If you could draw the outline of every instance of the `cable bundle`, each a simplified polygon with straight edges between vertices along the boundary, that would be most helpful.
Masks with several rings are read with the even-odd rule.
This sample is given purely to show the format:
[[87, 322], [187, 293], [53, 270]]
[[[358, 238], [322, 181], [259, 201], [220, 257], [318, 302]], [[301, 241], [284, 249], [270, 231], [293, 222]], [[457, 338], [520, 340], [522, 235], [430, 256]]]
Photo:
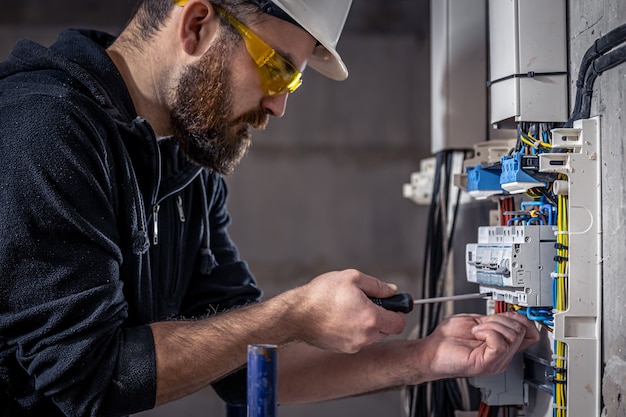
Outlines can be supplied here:
[[[554, 309], [557, 311], [563, 311], [567, 309], [567, 282], [568, 270], [567, 265], [569, 254], [568, 247], [569, 247], [568, 224], [567, 208], [568, 200], [567, 196], [559, 195], [558, 199], [557, 222], [557, 250], [556, 263], [553, 284]], [[560, 341], [554, 341], [554, 392], [553, 417], [566, 417], [567, 413], [566, 388], [567, 381], [566, 372], [567, 345]]]
[[591, 102], [593, 91], [593, 86], [597, 77], [605, 71], [610, 69], [626, 61], [626, 45], [611, 51], [611, 50], [622, 43], [626, 42], [626, 24], [623, 24], [595, 41], [593, 45], [586, 51], [581, 63], [576, 84], [577, 89], [574, 108], [569, 119], [564, 127], [572, 127], [575, 120], [588, 118], [590, 114]]
[[[427, 298], [443, 296], [447, 264], [451, 250], [460, 197], [460, 189], [452, 201], [450, 197], [450, 188], [453, 175], [453, 160], [455, 155], [455, 151], [442, 151], [436, 155], [436, 167], [433, 188], [433, 195], [428, 217], [427, 236], [425, 252], [425, 264], [422, 278], [422, 297]], [[451, 380], [442, 380], [405, 388], [405, 413], [410, 417], [425, 417], [448, 416], [454, 415], [454, 411], [463, 409], [463, 400], [468, 395], [462, 395], [467, 388], [465, 381]], [[435, 303], [420, 306], [420, 323], [416, 336], [425, 337], [431, 333], [442, 320], [442, 303]]]

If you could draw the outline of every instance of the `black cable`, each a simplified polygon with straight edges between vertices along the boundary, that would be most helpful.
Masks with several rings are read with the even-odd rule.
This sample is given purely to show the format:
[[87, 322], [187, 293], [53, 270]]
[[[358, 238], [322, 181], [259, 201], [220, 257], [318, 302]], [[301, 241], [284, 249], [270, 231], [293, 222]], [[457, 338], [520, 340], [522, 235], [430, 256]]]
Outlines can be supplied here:
[[489, 411], [487, 415], [487, 417], [498, 417], [501, 406], [490, 406]]
[[589, 117], [591, 108], [591, 102], [593, 91], [593, 86], [596, 79], [599, 76], [604, 72], [626, 62], [626, 46], [623, 46], [595, 59], [586, 74], [584, 92], [580, 111], [576, 119], [587, 118]]
[[[445, 278], [443, 274], [448, 253], [449, 253], [449, 247], [446, 243], [447, 227], [447, 220], [449, 208], [450, 181], [452, 174], [452, 166], [453, 152], [445, 152], [444, 169], [445, 174], [443, 188], [444, 195], [439, 213], [440, 223], [438, 226], [439, 236], [436, 267], [432, 279], [436, 286], [434, 297], [443, 296]], [[433, 312], [431, 319], [429, 333], [432, 332], [439, 323], [441, 319], [442, 303], [435, 303], [433, 306]]]
[[[425, 264], [422, 276], [422, 297], [434, 297], [442, 295], [443, 289], [444, 274], [448, 256], [452, 248], [452, 241], [457, 221], [460, 198], [460, 189], [456, 194], [456, 202], [451, 202], [450, 189], [451, 188], [455, 151], [442, 151], [436, 155], [436, 169], [433, 181], [433, 188], [432, 199], [429, 211], [426, 235]], [[462, 398], [457, 379], [432, 382], [412, 387], [409, 391], [410, 417], [427, 417], [453, 415], [455, 410], [463, 409]], [[420, 337], [425, 337], [431, 333], [441, 321], [441, 304], [432, 304], [420, 306], [421, 318]], [[455, 204], [451, 221], [451, 226], [448, 230], [448, 214], [451, 203]]]
[[[458, 187], [455, 202], [455, 206], [452, 218], [452, 224], [450, 230], [449, 240], [448, 243], [447, 252], [450, 253], [452, 249], [452, 244], [456, 228], [457, 221], [461, 198], [461, 191]], [[467, 156], [467, 152], [464, 152], [464, 160]]]
[[[429, 275], [429, 271], [432, 266], [431, 252], [433, 252], [432, 248], [434, 244], [434, 229], [435, 217], [439, 200], [438, 196], [441, 185], [441, 154], [437, 154], [436, 160], [435, 174], [433, 180], [433, 190], [431, 204], [429, 210], [426, 237], [426, 241], [424, 259], [424, 265], [422, 277], [422, 297], [427, 298], [432, 297], [431, 292]], [[420, 331], [420, 336], [424, 338], [427, 334], [427, 322], [430, 310], [428, 305], [422, 305], [420, 309], [420, 318], [421, 322]]]
[[[446, 254], [451, 253], [454, 239], [454, 234], [455, 232], [460, 204], [461, 191], [462, 190], [458, 189], [456, 195], [456, 199], [454, 203], [455, 204], [454, 209], [452, 216], [452, 223], [449, 234], [447, 244], [445, 248]], [[436, 307], [436, 311], [434, 315], [439, 318], [440, 316], [443, 303], [438, 303]], [[435, 296], [444, 296], [440, 293]], [[445, 269], [442, 267], [441, 272]], [[443, 280], [444, 276], [439, 279]]]
[[[437, 247], [437, 228], [439, 213], [440, 193], [442, 185], [441, 173], [443, 160], [443, 153], [436, 154], [436, 164], [433, 185], [432, 199], [429, 209], [426, 232], [426, 241], [424, 255], [424, 264], [421, 289], [422, 297], [427, 298], [432, 297], [433, 286], [432, 275], [432, 271], [437, 261], [435, 254], [438, 252]], [[413, 386], [410, 391], [410, 417], [430, 417], [428, 411], [428, 400], [427, 402], [429, 384], [420, 384], [422, 385]], [[427, 305], [420, 305], [420, 325], [418, 338], [424, 337], [429, 334], [430, 320], [433, 313], [431, 306]]]
[[[442, 221], [440, 227], [440, 250], [438, 267], [434, 278], [438, 285], [438, 291], [436, 296], [442, 296], [444, 287], [445, 278], [444, 273], [445, 273], [448, 256], [451, 252], [460, 198], [460, 190], [457, 191], [455, 203], [450, 201], [450, 187], [453, 176], [453, 170], [454, 152], [447, 152], [445, 160], [445, 178], [443, 191], [445, 196], [440, 207], [440, 213]], [[453, 415], [456, 410], [462, 409], [462, 404], [460, 390], [456, 379], [440, 380], [432, 389], [437, 393], [438, 391], [437, 400], [433, 402], [440, 410], [434, 409], [433, 416], [442, 416]], [[434, 305], [432, 317], [436, 320], [431, 321], [432, 331], [438, 325], [441, 319], [443, 306], [440, 302]], [[450, 204], [455, 204], [449, 231], [447, 222]]]
[[[588, 48], [583, 57], [579, 70], [578, 78], [576, 82], [577, 92], [576, 91], [575, 104], [572, 113], [572, 115], [579, 113], [581, 108], [586, 74], [589, 67], [595, 59], [622, 43], [626, 41], [626, 24], [624, 24], [612, 30], [602, 37], [597, 39], [592, 46]], [[571, 125], [567, 125], [564, 127], [571, 127]]]
[[[433, 187], [432, 198], [429, 210], [426, 234], [426, 241], [424, 257], [424, 265], [422, 277], [422, 297], [433, 297], [433, 292], [436, 288], [436, 283], [433, 279], [434, 273], [438, 261], [437, 256], [439, 252], [439, 231], [441, 193], [442, 187], [442, 169], [444, 158], [444, 152], [436, 154], [436, 161], [435, 174], [433, 180]], [[430, 389], [435, 389], [428, 383], [413, 387], [411, 391], [412, 397], [410, 415], [413, 417], [429, 417], [429, 409], [428, 393]], [[431, 305], [422, 305], [420, 309], [420, 322], [419, 337], [424, 337], [429, 334], [434, 312]], [[436, 391], [430, 399], [434, 399], [433, 405], [439, 402], [436, 398], [437, 394]]]
[[463, 410], [462, 397], [457, 379], [450, 379], [445, 381], [447, 386], [447, 391], [449, 395], [449, 400], [448, 402], [452, 408], [452, 413], [448, 415], [453, 415], [455, 410]]

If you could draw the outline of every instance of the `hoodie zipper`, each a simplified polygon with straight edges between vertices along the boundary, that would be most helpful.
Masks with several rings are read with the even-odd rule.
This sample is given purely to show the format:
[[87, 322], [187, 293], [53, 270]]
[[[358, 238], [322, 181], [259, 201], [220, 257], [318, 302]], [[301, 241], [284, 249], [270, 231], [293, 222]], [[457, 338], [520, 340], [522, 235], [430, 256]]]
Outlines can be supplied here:
[[[198, 169], [198, 171], [183, 184], [165, 195], [156, 201], [153, 207], [153, 244], [158, 246], [158, 238], [159, 220], [158, 213], [160, 208], [160, 204], [166, 199], [179, 192], [183, 190], [193, 182], [201, 173], [204, 169]], [[178, 195], [177, 202], [178, 212], [181, 222], [185, 222], [184, 213], [182, 203], [182, 198]]]
[[156, 203], [153, 207], [153, 243], [154, 245], [158, 245], [158, 222], [159, 224], [158, 214], [160, 209], [160, 205]]
[[181, 223], [185, 223], [186, 219], [185, 218], [183, 204], [182, 198], [180, 194], [178, 195], [177, 196], [176, 201], [179, 217]]

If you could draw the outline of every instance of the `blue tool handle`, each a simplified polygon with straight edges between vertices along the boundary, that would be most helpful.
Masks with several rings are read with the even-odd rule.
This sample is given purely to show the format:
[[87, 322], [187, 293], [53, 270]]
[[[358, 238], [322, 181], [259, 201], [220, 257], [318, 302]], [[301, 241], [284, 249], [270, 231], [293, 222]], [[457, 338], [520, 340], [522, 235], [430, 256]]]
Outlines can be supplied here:
[[408, 313], [413, 310], [414, 304], [413, 297], [408, 293], [400, 293], [393, 296], [386, 298], [379, 298], [369, 297], [374, 303], [388, 310], [397, 312]]

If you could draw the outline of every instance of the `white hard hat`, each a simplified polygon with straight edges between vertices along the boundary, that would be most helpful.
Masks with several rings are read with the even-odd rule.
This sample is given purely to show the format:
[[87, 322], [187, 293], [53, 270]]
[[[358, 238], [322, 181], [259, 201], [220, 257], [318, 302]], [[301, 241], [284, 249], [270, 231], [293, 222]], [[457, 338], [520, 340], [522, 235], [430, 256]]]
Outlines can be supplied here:
[[299, 25], [313, 36], [318, 42], [313, 54], [307, 63], [311, 68], [332, 79], [340, 81], [346, 79], [348, 75], [347, 69], [336, 49], [337, 44], [349, 12], [352, 0], [262, 0], [250, 1], [265, 8], [273, 4], [278, 7]]

